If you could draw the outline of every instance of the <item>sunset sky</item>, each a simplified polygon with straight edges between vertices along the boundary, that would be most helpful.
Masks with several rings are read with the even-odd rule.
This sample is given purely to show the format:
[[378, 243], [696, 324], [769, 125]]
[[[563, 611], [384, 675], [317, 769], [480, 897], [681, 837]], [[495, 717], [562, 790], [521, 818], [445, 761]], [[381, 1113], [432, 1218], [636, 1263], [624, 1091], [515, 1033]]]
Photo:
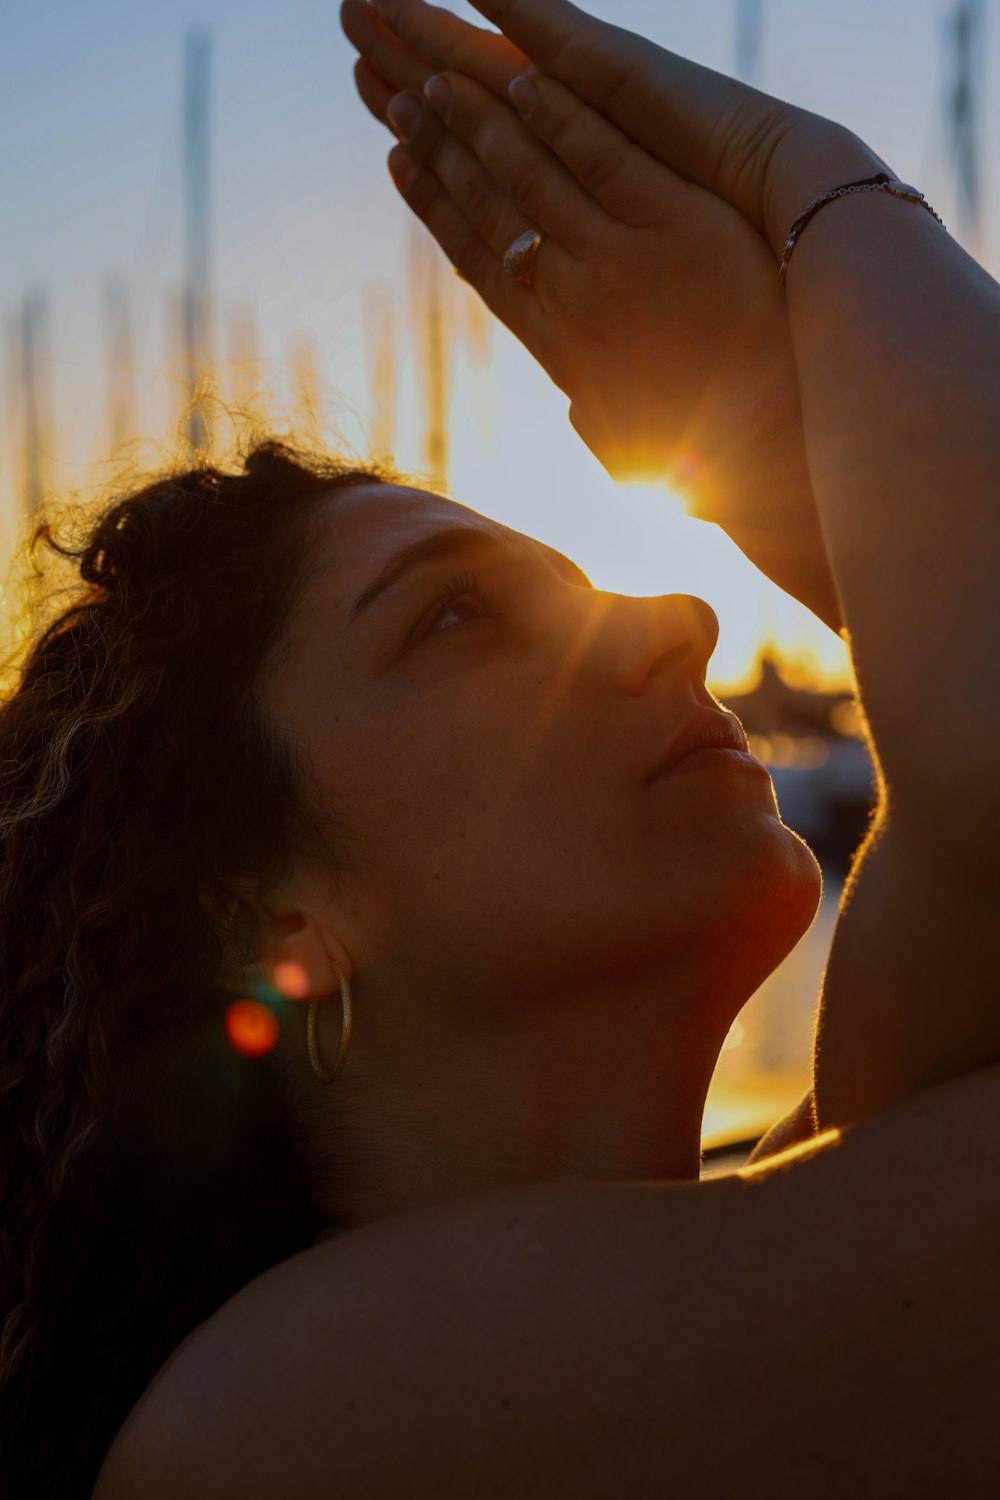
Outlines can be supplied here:
[[[23, 379], [16, 333], [24, 298], [37, 290], [48, 300], [49, 335], [39, 354], [40, 386], [51, 404], [44, 465], [55, 491], [98, 480], [109, 444], [106, 286], [114, 278], [127, 290], [132, 332], [131, 359], [118, 384], [131, 400], [130, 430], [164, 460], [173, 450], [183, 383], [174, 313], [183, 278], [184, 242], [180, 118], [184, 38], [193, 25], [206, 28], [212, 44], [212, 344], [223, 398], [239, 404], [254, 393], [278, 426], [307, 416], [300, 393], [313, 391], [316, 430], [332, 445], [390, 446], [402, 469], [425, 468], [420, 313], [427, 277], [438, 275], [449, 336], [449, 487], [456, 498], [557, 545], [581, 562], [599, 586], [635, 593], [691, 592], [709, 599], [721, 617], [722, 634], [712, 673], [720, 685], [744, 677], [764, 636], [830, 675], [844, 672], [841, 643], [758, 577], [715, 530], [689, 520], [661, 490], [616, 488], [568, 427], [564, 398], [503, 330], [490, 326], [469, 290], [444, 273], [392, 188], [383, 164], [391, 142], [355, 98], [352, 59], [333, 0], [142, 0], [6, 0], [0, 80], [0, 330], [4, 338], [0, 473], [6, 552], [20, 511]], [[988, 0], [981, 66], [987, 95], [982, 125], [984, 214], [978, 241], [962, 218], [943, 135], [944, 22], [955, 0], [765, 0], [760, 87], [848, 124], [929, 198], [954, 234], [995, 270], [1000, 226], [997, 156], [990, 144], [1000, 141], [1000, 25]], [[595, 0], [590, 9], [716, 69], [736, 70], [736, 0]]]

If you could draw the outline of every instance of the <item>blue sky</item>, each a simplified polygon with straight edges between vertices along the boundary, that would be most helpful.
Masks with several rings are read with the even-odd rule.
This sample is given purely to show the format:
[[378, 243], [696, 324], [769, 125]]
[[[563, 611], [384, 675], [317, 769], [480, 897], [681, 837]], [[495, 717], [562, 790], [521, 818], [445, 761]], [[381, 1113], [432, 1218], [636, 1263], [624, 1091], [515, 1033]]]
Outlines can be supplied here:
[[[0, 238], [0, 299], [7, 305], [27, 281], [39, 280], [57, 291], [116, 269], [168, 275], [179, 266], [179, 109], [182, 39], [191, 24], [205, 24], [215, 39], [215, 156], [219, 262], [236, 283], [239, 246], [262, 268], [287, 254], [289, 239], [342, 226], [347, 213], [367, 212], [373, 193], [384, 198], [382, 139], [355, 102], [350, 75], [351, 50], [339, 32], [336, 6], [326, 0], [287, 0], [280, 6], [252, 1], [96, 0], [86, 5], [48, 0], [5, 0], [0, 102], [0, 180], [3, 186], [3, 232]], [[764, 0], [766, 31], [761, 87], [849, 123], [902, 171], [935, 188], [943, 164], [935, 159], [941, 23], [951, 0], [783, 0]], [[602, 0], [591, 9], [712, 66], [728, 71], [733, 65], [735, 0]], [[988, 140], [1000, 140], [1000, 34], [988, 0], [989, 71], [996, 83]], [[367, 246], [356, 255], [359, 266], [370, 260]]]
[[[11, 328], [24, 295], [36, 286], [46, 293], [51, 321], [45, 371], [58, 433], [51, 445], [50, 479], [57, 488], [73, 483], [106, 448], [107, 355], [101, 296], [108, 277], [124, 278], [131, 298], [136, 426], [149, 439], [168, 439], [176, 418], [177, 382], [169, 329], [183, 270], [180, 122], [183, 40], [192, 25], [206, 26], [213, 38], [212, 241], [215, 351], [223, 359], [232, 354], [232, 326], [243, 309], [253, 318], [257, 350], [280, 404], [297, 340], [312, 344], [335, 431], [362, 448], [372, 393], [364, 307], [372, 295], [397, 308], [400, 344], [405, 342], [407, 251], [414, 231], [385, 174], [388, 141], [356, 100], [351, 75], [352, 54], [330, 0], [180, 0], [5, 0], [0, 87], [0, 333], [6, 342], [1, 423], [0, 493], [13, 505], [19, 433], [19, 378], [13, 366]], [[954, 233], [962, 228], [941, 142], [942, 27], [953, 0], [766, 0], [761, 88], [848, 123], [906, 178], [922, 186]], [[591, 9], [717, 69], [734, 71], [735, 0], [596, 0]], [[488, 469], [491, 494], [517, 483], [507, 421], [504, 390], [524, 372], [526, 356], [494, 334], [494, 393], [480, 401], [480, 470], [468, 459], [455, 477], [468, 491]], [[985, 74], [991, 86], [984, 139], [1000, 143], [1000, 30], [993, 0], [987, 0]], [[987, 213], [980, 255], [995, 263], [1000, 245], [1000, 193], [996, 150], [985, 161]], [[405, 408], [415, 399], [402, 348], [397, 458], [408, 468], [420, 460], [414, 425]], [[537, 394], [538, 422], [564, 428], [565, 400], [549, 390]], [[585, 462], [564, 449], [566, 472]]]

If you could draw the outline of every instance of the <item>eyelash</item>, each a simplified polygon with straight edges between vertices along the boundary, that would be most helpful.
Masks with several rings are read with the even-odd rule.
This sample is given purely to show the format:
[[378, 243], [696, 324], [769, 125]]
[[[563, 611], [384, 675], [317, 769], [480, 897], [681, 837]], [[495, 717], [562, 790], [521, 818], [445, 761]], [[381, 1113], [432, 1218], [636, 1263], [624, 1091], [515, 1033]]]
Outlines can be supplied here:
[[485, 606], [488, 602], [476, 576], [470, 573], [464, 573], [455, 577], [449, 584], [435, 607], [429, 634], [434, 631], [442, 618], [455, 604], [464, 599], [470, 599]]

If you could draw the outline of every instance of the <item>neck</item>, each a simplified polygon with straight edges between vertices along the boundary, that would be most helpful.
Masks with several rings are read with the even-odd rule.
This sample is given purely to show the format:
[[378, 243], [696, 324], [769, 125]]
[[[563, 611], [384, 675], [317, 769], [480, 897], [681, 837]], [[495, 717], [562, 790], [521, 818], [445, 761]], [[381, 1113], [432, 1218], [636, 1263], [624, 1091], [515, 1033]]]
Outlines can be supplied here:
[[513, 1029], [508, 1008], [502, 1028], [467, 1024], [448, 1038], [439, 1031], [420, 1048], [411, 1034], [405, 1054], [375, 1057], [365, 1053], [363, 1031], [356, 1031], [357, 1054], [343, 1076], [350, 1088], [323, 1091], [324, 1176], [329, 1185], [319, 1205], [333, 1223], [354, 1225], [475, 1193], [541, 1181], [594, 1180], [691, 1180], [699, 1176], [701, 1121], [709, 1082], [729, 1024], [745, 997], [696, 994], [693, 983], [680, 1004], [676, 982], [665, 995], [663, 981], [648, 980], [519, 1010]]

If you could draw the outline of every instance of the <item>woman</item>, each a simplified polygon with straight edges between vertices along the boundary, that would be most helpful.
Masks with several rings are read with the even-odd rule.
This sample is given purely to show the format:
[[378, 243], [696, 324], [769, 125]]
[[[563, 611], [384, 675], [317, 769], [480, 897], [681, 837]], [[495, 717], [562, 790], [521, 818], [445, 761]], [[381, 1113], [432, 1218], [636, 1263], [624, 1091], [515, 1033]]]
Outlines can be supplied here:
[[[74, 1409], [79, 1428], [52, 1455], [62, 1490], [100, 1449], [172, 1348], [246, 1280], [326, 1234], [494, 1188], [541, 1181], [697, 1179], [702, 1106], [714, 1063], [736, 1011], [812, 920], [820, 883], [813, 856], [779, 819], [769, 778], [703, 685], [716, 627], [709, 609], [691, 598], [617, 599], [594, 590], [564, 557], [446, 500], [356, 472], [301, 468], [277, 447], [254, 452], [245, 478], [209, 472], [168, 479], [122, 501], [102, 522], [80, 559], [89, 594], [43, 636], [4, 715], [7, 809], [8, 1066], [22, 1065], [10, 1110], [15, 1264], [24, 1289], [10, 1344], [29, 1416]], [[281, 1057], [264, 1062], [226, 1058], [223, 989], [245, 994], [247, 952], [288, 990], [317, 1002], [350, 983], [356, 1020], [335, 1089], [323, 1087], [342, 1044], [340, 1004], [324, 1004], [283, 1015]], [[36, 1465], [45, 1440], [31, 1426], [26, 1459]]]
[[[117, 1404], [156, 1327], [160, 1355], [258, 1269], [293, 1253], [206, 1323], [167, 1367], [114, 1444], [98, 1495], [836, 1493], [864, 1454], [875, 1492], [942, 1493], [932, 1454], [898, 1446], [911, 1419], [965, 1444], [961, 1482], [987, 1473], [973, 1441], [990, 1408], [978, 1327], [953, 1337], [955, 1315], [981, 1315], [999, 1235], [976, 1195], [1000, 1156], [995, 1123], [976, 1156], [959, 1161], [948, 1148], [994, 1105], [994, 1077], [899, 1108], [789, 1170], [759, 1169], [746, 1180], [665, 1185], [697, 1174], [697, 1131], [711, 1064], [734, 1012], [810, 920], [818, 876], [805, 847], [779, 821], [766, 777], [745, 758], [703, 680], [715, 622], [698, 601], [613, 599], [593, 591], [564, 558], [442, 500], [369, 475], [303, 474], [280, 451], [264, 450], [247, 477], [190, 476], [132, 497], [111, 515], [83, 555], [92, 592], [44, 642], [6, 716], [7, 760], [23, 768], [25, 812], [4, 863], [45, 899], [26, 904], [8, 966], [20, 1030], [7, 1055], [21, 1065], [13, 1162], [46, 1171], [34, 1201], [19, 1204], [33, 1254], [17, 1245], [30, 1331], [79, 1319], [101, 1334], [96, 1282], [114, 1304], [109, 1334], [73, 1373], [91, 1381], [117, 1349], [128, 1354]], [[985, 917], [997, 877], [990, 843], [971, 815], [989, 748], [978, 744], [967, 705], [979, 634], [958, 623], [956, 578], [973, 610], [983, 537], [974, 546], [934, 516], [929, 424], [907, 494], [924, 530], [902, 525], [885, 457], [862, 421], [839, 409], [845, 386], [837, 338], [811, 346], [816, 303], [852, 268], [828, 216], [788, 272], [789, 309], [764, 301], [760, 239], [721, 197], [687, 195], [726, 239], [714, 267], [676, 249], [690, 298], [702, 299], [705, 361], [700, 401], [674, 371], [664, 385], [608, 263], [631, 271], [629, 234], [607, 242], [605, 281], [616, 314], [589, 364], [571, 287], [540, 313], [517, 292], [516, 317], [569, 383], [594, 443], [612, 440], [602, 368], [625, 381], [636, 357], [654, 382], [671, 448], [678, 432], [714, 462], [702, 488], [722, 515], [831, 598], [811, 493], [770, 515], [759, 480], [729, 498], [724, 431], [756, 441], [744, 392], [754, 352], [711, 308], [733, 283], [771, 331], [761, 378], [781, 398], [780, 430], [759, 440], [760, 463], [794, 465], [803, 447], [891, 801], [842, 919], [818, 1058], [816, 1110], [825, 1125], [860, 1119], [997, 1057], [992, 1018], [981, 1003]], [[219, 1081], [221, 989], [252, 958], [304, 1005], [283, 1014], [280, 1055], [248, 1077]], [[921, 278], [939, 247], [881, 210], [900, 210], [941, 236], [970, 368], [979, 338], [996, 349], [991, 292], [919, 207], [883, 202], [851, 232], [897, 242]], [[924, 653], [953, 728], [948, 754], [916, 743], [912, 634], [934, 606], [938, 633]], [[889, 619], [876, 595], [890, 555], [902, 587], [933, 548], [939, 598], [900, 601]], [[623, 444], [659, 458], [656, 412], [649, 401], [611, 407]], [[927, 1188], [905, 1170], [914, 1150], [952, 1241], [912, 1243]], [[62, 1321], [45, 1305], [70, 1229], [83, 1241]], [[855, 366], [870, 350], [869, 320], [840, 317]], [[907, 324], [881, 274], [871, 295], [889, 301], [908, 374]], [[697, 136], [700, 73], [675, 60]], [[704, 1405], [726, 1399], [724, 1428], [705, 1446]], [[667, 238], [652, 177], [642, 182], [658, 246]], [[754, 1441], [779, 1402], [782, 1449]], [[677, 329], [666, 283], [642, 298]], [[53, 1163], [39, 1134], [54, 1118], [66, 1145]], [[677, 361], [691, 373], [698, 324], [693, 312]], [[940, 976], [958, 974], [968, 992], [937, 1004]], [[52, 1094], [45, 1114], [32, 1078], [40, 1054]], [[982, 463], [987, 435], [947, 461]], [[25, 1402], [39, 1430], [48, 1411], [37, 1390]], [[806, 438], [788, 434], [801, 389]], [[976, 420], [963, 384], [954, 422]], [[181, 1239], [179, 1255], [150, 1232], [153, 1224]], [[500, 120], [516, 142], [528, 139], [513, 113]], [[841, 496], [841, 460], [860, 488]]]
[[[879, 827], [839, 925], [825, 996], [815, 1090], [821, 1126], [857, 1121], [912, 1090], [995, 1058], [1000, 1029], [977, 976], [955, 985], [965, 998], [950, 1014], [929, 1002], [915, 1046], [913, 992], [926, 989], [930, 962], [950, 989], [955, 943], [969, 941], [979, 960], [987, 911], [976, 872], [993, 869], [994, 780], [981, 732], [997, 715], [994, 698], [971, 697], [972, 685], [996, 681], [995, 525], [982, 488], [993, 467], [997, 389], [997, 284], [947, 236], [934, 214], [875, 183], [886, 164], [845, 128], [757, 92], [587, 16], [565, 0], [485, 0], [476, 7], [505, 32], [498, 39], [418, 0], [343, 0], [344, 28], [363, 54], [355, 75], [363, 98], [406, 142], [389, 153], [395, 184], [467, 278], [570, 396], [572, 423], [611, 471], [638, 463], [664, 475], [684, 466], [698, 513], [722, 525], [759, 567], [831, 623], [846, 626], [884, 786]], [[503, 254], [527, 230], [534, 248], [528, 286], [504, 273]], [[898, 943], [901, 922], [910, 936], [919, 910], [936, 947]], [[930, 682], [946, 745], [927, 733], [923, 704]], [[970, 883], [950, 899], [942, 873], [958, 861]], [[832, 995], [871, 987], [871, 1003], [832, 1007]]]

